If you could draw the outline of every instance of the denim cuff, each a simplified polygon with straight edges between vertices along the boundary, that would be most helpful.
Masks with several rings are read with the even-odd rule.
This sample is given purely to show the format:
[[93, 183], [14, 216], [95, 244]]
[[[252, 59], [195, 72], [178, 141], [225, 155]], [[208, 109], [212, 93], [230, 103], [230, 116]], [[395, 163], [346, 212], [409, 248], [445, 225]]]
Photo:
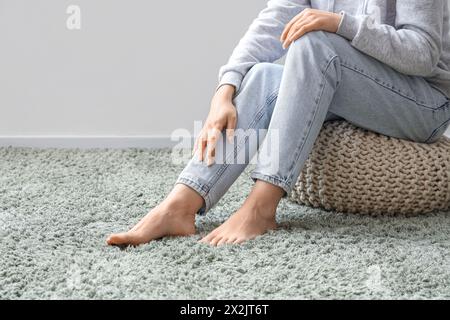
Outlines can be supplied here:
[[212, 203], [208, 193], [201, 185], [193, 180], [183, 176], [179, 176], [175, 184], [183, 184], [189, 187], [198, 193], [204, 199], [205, 203], [205, 205], [196, 213], [199, 215], [206, 215], [207, 212], [211, 209], [212, 205]]
[[283, 195], [283, 199], [284, 198], [291, 194], [292, 188], [290, 184], [283, 180], [279, 178], [279, 177], [266, 175], [258, 172], [252, 172], [251, 175], [252, 180], [255, 182], [258, 180], [264, 181], [268, 183], [272, 184], [281, 188], [287, 193]]

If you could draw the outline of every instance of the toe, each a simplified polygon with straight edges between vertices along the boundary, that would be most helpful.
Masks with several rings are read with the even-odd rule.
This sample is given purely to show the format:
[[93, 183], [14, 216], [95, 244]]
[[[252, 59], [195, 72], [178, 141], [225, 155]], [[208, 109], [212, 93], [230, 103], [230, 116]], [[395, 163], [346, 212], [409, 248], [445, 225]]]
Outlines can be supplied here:
[[117, 234], [112, 234], [112, 235], [108, 237], [107, 242], [108, 245], [116, 245], [129, 244], [127, 243], [128, 239], [128, 234], [126, 233], [121, 233]]
[[235, 242], [234, 240], [232, 244], [241, 244], [246, 241], [244, 240], [246, 239], [240, 238], [236, 239]]
[[215, 238], [218, 233], [218, 229], [215, 229], [206, 236], [200, 240], [201, 242], [205, 243], [209, 243]]
[[218, 236], [214, 238], [210, 241], [210, 245], [214, 246], [218, 246], [217, 245], [222, 238], [222, 236]]
[[113, 235], [108, 239], [107, 243], [110, 245], [138, 245], [144, 242], [141, 236], [137, 234], [134, 232], [125, 232], [127, 233], [122, 233]]
[[217, 246], [220, 246], [228, 243], [228, 238], [224, 238], [226, 237], [222, 238], [221, 240], [217, 242]]
[[202, 238], [199, 242], [204, 243], [209, 243], [213, 238], [209, 233], [208, 235]]

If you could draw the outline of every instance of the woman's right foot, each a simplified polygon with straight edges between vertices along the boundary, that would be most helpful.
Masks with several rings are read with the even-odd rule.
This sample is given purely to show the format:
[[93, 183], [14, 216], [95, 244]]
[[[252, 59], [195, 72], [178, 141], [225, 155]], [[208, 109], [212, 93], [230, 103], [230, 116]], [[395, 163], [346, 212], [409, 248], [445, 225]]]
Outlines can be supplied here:
[[166, 200], [152, 210], [134, 227], [127, 232], [110, 235], [106, 241], [108, 245], [131, 245], [135, 246], [147, 243], [153, 240], [168, 236], [187, 236], [195, 234], [195, 215], [198, 209], [198, 204], [202, 205], [203, 199], [200, 197], [193, 200], [191, 192], [196, 192], [191, 189], [187, 190], [185, 186], [178, 186]]

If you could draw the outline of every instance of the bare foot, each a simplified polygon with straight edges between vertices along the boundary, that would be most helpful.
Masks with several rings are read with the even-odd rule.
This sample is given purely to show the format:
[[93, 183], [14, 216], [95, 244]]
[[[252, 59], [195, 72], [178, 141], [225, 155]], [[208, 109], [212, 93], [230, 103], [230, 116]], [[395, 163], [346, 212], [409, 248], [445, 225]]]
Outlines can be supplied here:
[[225, 244], [239, 244], [252, 239], [267, 232], [269, 230], [276, 229], [275, 215], [272, 213], [273, 217], [264, 217], [259, 208], [247, 206], [243, 206], [224, 223], [201, 240], [201, 242], [208, 243], [214, 246], [217, 246]]
[[135, 226], [127, 232], [110, 235], [106, 241], [108, 245], [131, 245], [136, 246], [142, 244], [167, 236], [187, 236], [195, 234], [195, 215], [203, 203], [203, 199], [194, 191], [183, 185], [177, 185], [170, 195], [159, 205], [153, 209]]
[[272, 185], [258, 181], [251, 193], [240, 209], [235, 213], [224, 223], [200, 241], [215, 246], [226, 244], [239, 244], [263, 234], [270, 230], [276, 229], [277, 225], [275, 219], [276, 209], [283, 192]]

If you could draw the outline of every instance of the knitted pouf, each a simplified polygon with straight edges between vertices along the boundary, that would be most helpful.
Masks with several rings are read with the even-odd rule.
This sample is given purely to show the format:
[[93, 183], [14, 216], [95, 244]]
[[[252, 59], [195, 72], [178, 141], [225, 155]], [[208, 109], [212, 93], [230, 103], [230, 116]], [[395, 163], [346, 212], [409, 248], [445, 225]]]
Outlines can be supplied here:
[[304, 205], [342, 212], [369, 214], [410, 214], [427, 213], [437, 210], [445, 210], [450, 208], [450, 138], [444, 137], [432, 144], [423, 144], [392, 138], [358, 128], [345, 121], [332, 121], [325, 124], [289, 198]]

